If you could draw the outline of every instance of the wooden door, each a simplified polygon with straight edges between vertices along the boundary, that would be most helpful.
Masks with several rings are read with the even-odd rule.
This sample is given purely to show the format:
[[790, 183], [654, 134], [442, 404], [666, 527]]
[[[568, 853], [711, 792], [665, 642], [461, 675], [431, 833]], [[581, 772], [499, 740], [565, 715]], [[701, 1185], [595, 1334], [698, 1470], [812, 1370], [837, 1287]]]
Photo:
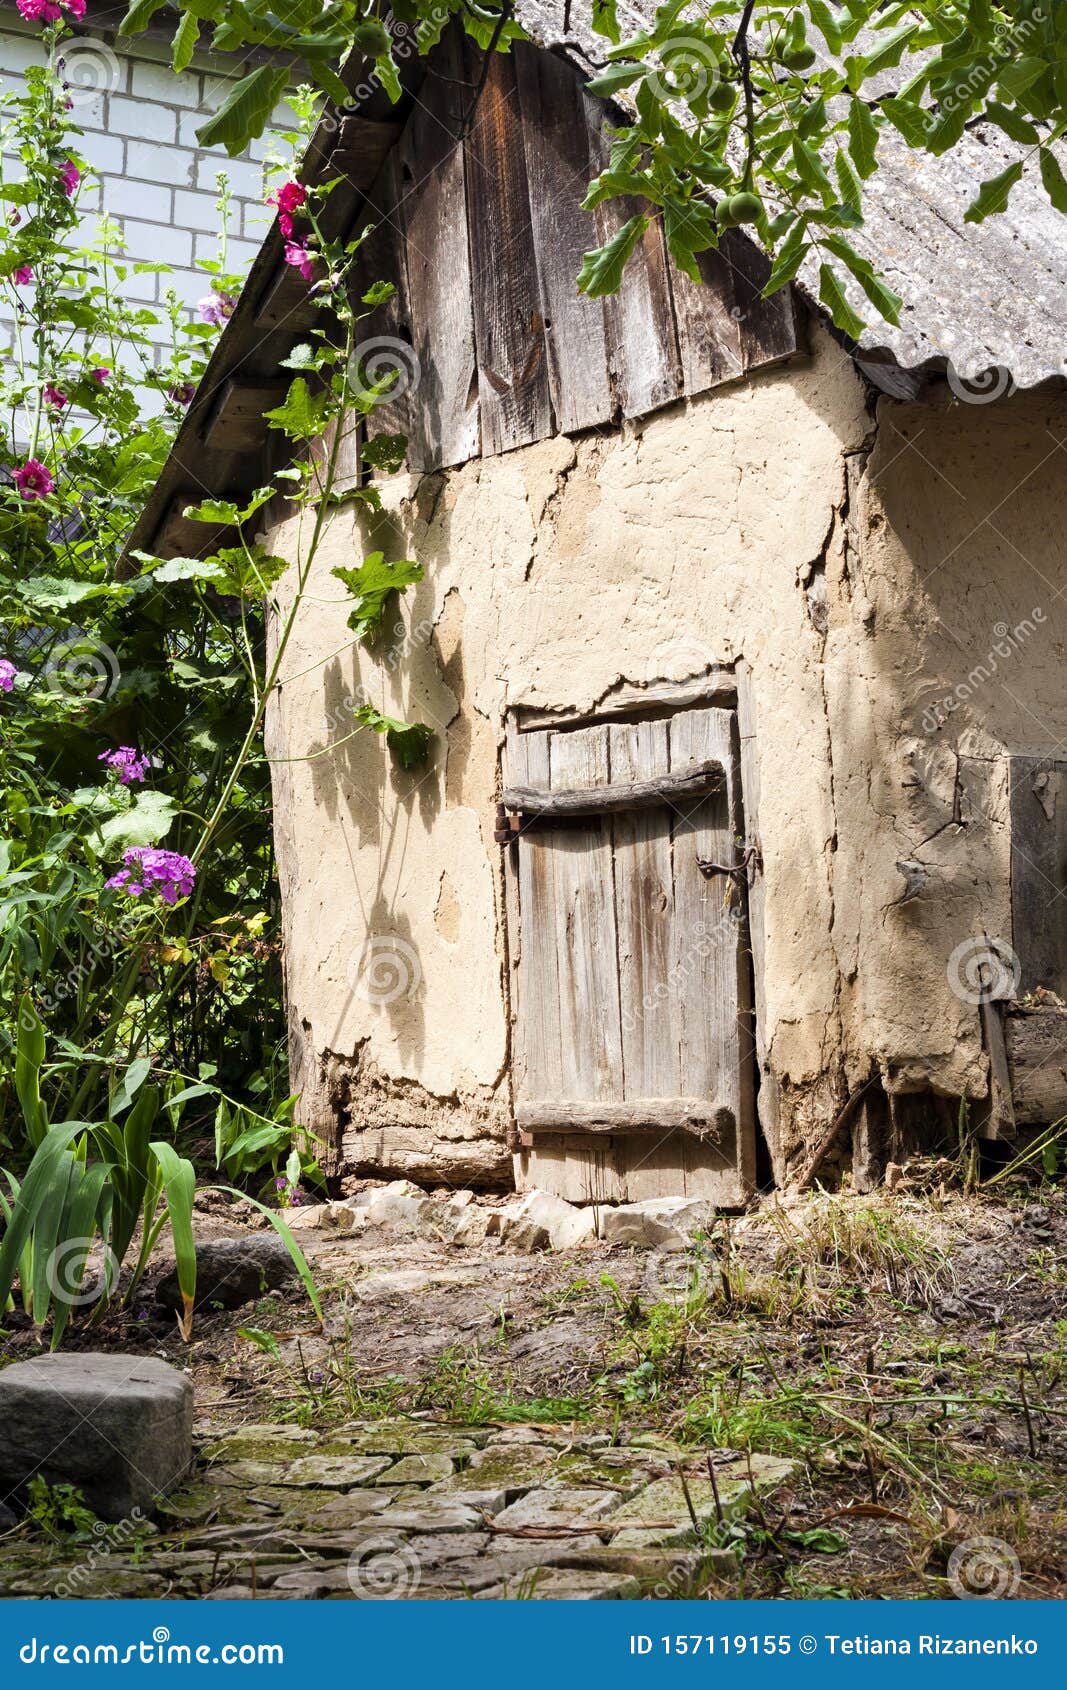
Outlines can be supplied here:
[[509, 733], [506, 801], [522, 827], [508, 850], [515, 1120], [520, 1136], [519, 1181], [576, 1200], [629, 1200], [688, 1192], [736, 1208], [750, 1192], [754, 1175], [753, 1040], [744, 876], [703, 870], [700, 863], [733, 864], [743, 837], [735, 714], [723, 708], [698, 708], [658, 717]]

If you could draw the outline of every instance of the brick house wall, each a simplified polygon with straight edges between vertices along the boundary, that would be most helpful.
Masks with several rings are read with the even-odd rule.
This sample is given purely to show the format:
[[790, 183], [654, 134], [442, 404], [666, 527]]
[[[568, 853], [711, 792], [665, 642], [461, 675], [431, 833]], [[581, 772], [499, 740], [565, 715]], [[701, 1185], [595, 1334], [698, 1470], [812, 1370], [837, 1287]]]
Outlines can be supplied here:
[[[75, 121], [85, 131], [79, 147], [102, 180], [84, 190], [81, 201], [87, 234], [91, 231], [103, 207], [124, 229], [128, 258], [133, 262], [167, 262], [175, 274], [130, 276], [125, 286], [130, 297], [152, 306], [172, 287], [189, 308], [211, 288], [211, 281], [195, 264], [217, 256], [217, 174], [224, 170], [232, 189], [228, 266], [241, 275], [257, 252], [271, 220], [263, 201], [263, 161], [268, 153], [269, 133], [253, 144], [247, 156], [232, 160], [223, 148], [203, 149], [194, 134], [224, 99], [236, 76], [233, 62], [201, 53], [179, 77], [170, 69], [170, 45], [165, 33], [118, 39], [113, 34], [94, 30], [67, 44], [67, 75], [72, 87]], [[27, 65], [44, 62], [39, 27], [25, 23], [12, 0], [0, 0], [0, 90], [19, 92]], [[125, 7], [94, 6], [90, 0], [89, 19], [120, 17]], [[292, 122], [292, 112], [281, 106], [278, 121]], [[166, 339], [165, 322], [154, 337]]]

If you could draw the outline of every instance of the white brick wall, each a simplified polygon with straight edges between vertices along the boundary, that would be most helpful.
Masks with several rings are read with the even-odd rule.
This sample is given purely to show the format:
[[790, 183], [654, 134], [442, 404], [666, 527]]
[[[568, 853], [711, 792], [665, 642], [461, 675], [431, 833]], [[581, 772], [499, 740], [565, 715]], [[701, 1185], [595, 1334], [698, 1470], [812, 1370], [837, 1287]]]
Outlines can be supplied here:
[[[247, 158], [231, 160], [223, 149], [201, 149], [194, 133], [223, 101], [235, 75], [223, 60], [199, 56], [181, 77], [171, 72], [167, 44], [143, 37], [121, 42], [120, 49], [90, 34], [67, 46], [68, 70], [75, 100], [74, 119], [85, 130], [79, 149], [102, 179], [102, 191], [86, 190], [81, 203], [86, 214], [98, 211], [101, 201], [111, 217], [123, 225], [130, 262], [168, 262], [178, 267], [175, 276], [130, 276], [126, 285], [131, 298], [154, 305], [170, 285], [190, 307], [211, 288], [211, 280], [194, 263], [217, 257], [217, 174], [224, 170], [232, 188], [228, 267], [241, 273], [250, 264], [269, 226], [270, 214], [263, 206], [262, 164], [265, 142], [257, 142]], [[20, 73], [31, 63], [43, 63], [37, 29], [23, 24], [13, 6], [0, 10], [0, 89], [22, 90]], [[293, 115], [284, 105], [277, 114], [280, 125], [292, 127]]]

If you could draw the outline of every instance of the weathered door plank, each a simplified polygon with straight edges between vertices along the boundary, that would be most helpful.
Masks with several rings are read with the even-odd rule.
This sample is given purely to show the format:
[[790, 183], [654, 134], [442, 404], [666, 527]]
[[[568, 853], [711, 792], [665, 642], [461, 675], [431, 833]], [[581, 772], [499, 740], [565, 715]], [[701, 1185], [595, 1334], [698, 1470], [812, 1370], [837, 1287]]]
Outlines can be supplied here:
[[549, 385], [556, 430], [565, 433], [607, 422], [612, 411], [603, 302], [578, 292], [577, 277], [585, 250], [596, 243], [596, 226], [592, 215], [579, 210], [591, 175], [590, 144], [581, 82], [576, 71], [560, 59], [524, 42], [513, 46], [526, 161], [536, 274], [544, 322]]
[[[553, 431], [542, 304], [539, 297], [527, 173], [514, 60], [511, 55], [492, 53], [470, 132], [465, 141], [467, 202], [482, 449], [489, 456], [542, 439]], [[484, 56], [467, 41], [464, 47], [469, 102], [482, 77]]]
[[1045, 758], [1014, 756], [1008, 759], [1011, 857], [1012, 945], [1023, 967], [1019, 996], [1041, 985], [1067, 998], [1067, 763]]

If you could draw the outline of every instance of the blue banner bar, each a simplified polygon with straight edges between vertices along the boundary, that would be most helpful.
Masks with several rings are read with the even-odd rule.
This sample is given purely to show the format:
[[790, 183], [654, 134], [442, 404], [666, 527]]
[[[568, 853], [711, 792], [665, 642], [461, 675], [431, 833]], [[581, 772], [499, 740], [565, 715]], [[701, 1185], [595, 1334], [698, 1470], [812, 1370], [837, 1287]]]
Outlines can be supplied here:
[[443, 1690], [587, 1690], [600, 1685], [645, 1687], [719, 1684], [790, 1687], [827, 1684], [968, 1686], [1062, 1684], [1067, 1630], [1064, 1604], [1049, 1602], [746, 1602], [353, 1601], [261, 1602], [12, 1601], [0, 1606], [0, 1685], [8, 1687], [76, 1680], [161, 1683], [194, 1675], [224, 1682], [229, 1674], [280, 1686], [327, 1678], [345, 1686]]

